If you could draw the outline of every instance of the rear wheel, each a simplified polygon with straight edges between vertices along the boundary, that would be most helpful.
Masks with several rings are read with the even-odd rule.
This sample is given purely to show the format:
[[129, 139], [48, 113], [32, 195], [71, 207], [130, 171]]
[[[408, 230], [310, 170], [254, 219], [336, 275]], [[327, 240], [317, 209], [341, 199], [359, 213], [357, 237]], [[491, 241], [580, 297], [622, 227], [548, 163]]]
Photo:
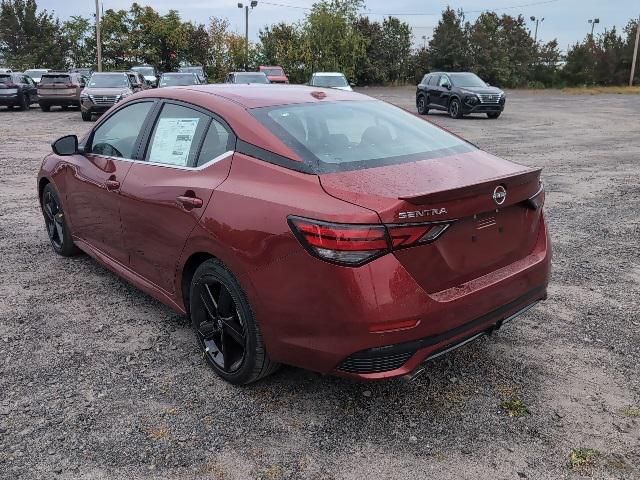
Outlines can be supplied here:
[[50, 110], [50, 105], [46, 105], [40, 104], [40, 107], [43, 112], [49, 112]]
[[64, 111], [68, 110], [68, 106], [67, 105], [63, 105], [62, 104], [61, 109]]
[[449, 107], [449, 113], [450, 117], [457, 119], [461, 119], [463, 115], [461, 106], [460, 101], [456, 98], [455, 98], [451, 100]]
[[25, 110], [29, 109], [30, 104], [30, 100], [28, 94], [24, 93], [23, 94], [20, 99], [19, 105], [19, 109], [24, 111]]
[[41, 202], [46, 227], [50, 242], [55, 252], [62, 256], [68, 257], [77, 254], [79, 251], [73, 242], [71, 234], [57, 193], [53, 185], [48, 183], [43, 190]]
[[492, 119], [496, 119], [501, 116], [501, 112], [488, 112], [487, 115], [488, 118]]
[[190, 312], [192, 324], [199, 346], [210, 367], [221, 377], [230, 383], [238, 385], [251, 383], [270, 374], [280, 365], [270, 360], [266, 352], [261, 333], [245, 294], [241, 287], [233, 275], [222, 263], [215, 259], [211, 259], [202, 263], [195, 272], [190, 287]]
[[424, 115], [428, 114], [429, 111], [428, 104], [429, 103], [425, 95], [419, 95], [417, 99], [417, 110], [420, 115]]
[[91, 121], [92, 117], [92, 116], [91, 112], [89, 112], [81, 111], [82, 120], [87, 121]]

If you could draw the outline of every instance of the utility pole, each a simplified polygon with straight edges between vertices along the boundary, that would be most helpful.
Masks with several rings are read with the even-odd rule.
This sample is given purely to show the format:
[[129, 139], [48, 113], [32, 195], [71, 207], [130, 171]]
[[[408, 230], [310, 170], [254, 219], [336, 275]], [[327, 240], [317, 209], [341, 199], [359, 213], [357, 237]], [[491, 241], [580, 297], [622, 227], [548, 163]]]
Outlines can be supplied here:
[[534, 43], [537, 43], [537, 35], [539, 22], [543, 22], [544, 21], [544, 17], [540, 18], [534, 17], [536, 16], [532, 16], [531, 15], [530, 20], [535, 22], [535, 28], [534, 39]]
[[253, 9], [258, 5], [258, 1], [252, 0], [247, 6], [243, 5], [243, 3], [238, 3], [237, 5], [239, 9], [245, 8], [245, 71], [249, 70], [248, 69], [248, 61], [249, 47], [248, 30], [249, 8]]
[[100, 24], [100, 15], [99, 0], [95, 0], [96, 11], [95, 15], [96, 23], [96, 38], [97, 60], [97, 68], [98, 72], [102, 72], [102, 56], [101, 47]]
[[588, 22], [589, 23], [591, 24], [591, 38], [593, 38], [593, 34], [595, 25], [600, 23], [600, 19], [599, 18], [595, 18], [593, 19], [589, 19]]
[[634, 50], [632, 60], [631, 74], [630, 75], [629, 86], [633, 86], [634, 77], [638, 51], [640, 40], [640, 17], [639, 15], [636, 30], [636, 34]]

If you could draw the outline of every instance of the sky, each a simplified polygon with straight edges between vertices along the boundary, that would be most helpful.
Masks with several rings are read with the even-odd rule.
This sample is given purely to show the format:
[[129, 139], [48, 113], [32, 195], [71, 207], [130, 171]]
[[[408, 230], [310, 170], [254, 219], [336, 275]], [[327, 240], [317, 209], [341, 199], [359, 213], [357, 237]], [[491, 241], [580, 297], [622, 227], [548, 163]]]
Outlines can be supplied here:
[[[485, 9], [512, 15], [523, 14], [527, 19], [532, 16], [545, 19], [538, 25], [538, 39], [545, 41], [557, 39], [562, 50], [566, 51], [568, 45], [582, 39], [591, 29], [588, 19], [599, 18], [601, 22], [596, 26], [595, 34], [615, 26], [620, 30], [630, 18], [637, 18], [640, 14], [640, 0], [455, 0], [447, 1], [405, 0], [367, 0], [364, 12], [373, 20], [382, 20], [386, 14], [391, 14], [410, 24], [413, 29], [414, 45], [419, 45], [430, 38], [444, 8], [448, 5], [455, 9], [463, 9], [467, 18], [472, 21]], [[237, 8], [238, 0], [139, 0], [141, 5], [150, 5], [162, 14], [173, 8], [178, 10], [182, 19], [207, 24], [210, 16], [228, 18], [232, 29], [244, 35], [244, 10]], [[276, 0], [258, 1], [258, 6], [251, 11], [249, 18], [249, 36], [252, 41], [256, 41], [259, 30], [264, 27], [281, 21], [294, 22], [303, 18], [315, 0]], [[95, 0], [38, 0], [38, 7], [54, 11], [62, 20], [74, 15], [91, 16], [95, 11]], [[104, 9], [128, 9], [132, 0], [100, 0]], [[534, 30], [535, 23], [528, 19], [527, 24]]]

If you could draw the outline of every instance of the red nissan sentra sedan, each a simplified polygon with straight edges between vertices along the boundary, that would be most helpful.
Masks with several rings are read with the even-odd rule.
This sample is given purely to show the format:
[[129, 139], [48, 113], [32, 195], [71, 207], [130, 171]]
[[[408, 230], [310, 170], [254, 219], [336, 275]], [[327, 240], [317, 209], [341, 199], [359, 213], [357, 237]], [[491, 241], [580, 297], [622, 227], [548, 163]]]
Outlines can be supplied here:
[[53, 143], [53, 152], [44, 159], [38, 179], [38, 191], [51, 244], [57, 253], [68, 257], [80, 249], [144, 291], [191, 318], [198, 342], [213, 370], [230, 383], [244, 384], [266, 376], [282, 363], [322, 372], [363, 379], [381, 379], [409, 374], [425, 361], [497, 328], [546, 297], [552, 253], [543, 212], [544, 193], [538, 169], [522, 166], [496, 157], [402, 109], [357, 93], [298, 86], [256, 85], [209, 85], [148, 90], [131, 96], [108, 111], [85, 137], [65, 136]]

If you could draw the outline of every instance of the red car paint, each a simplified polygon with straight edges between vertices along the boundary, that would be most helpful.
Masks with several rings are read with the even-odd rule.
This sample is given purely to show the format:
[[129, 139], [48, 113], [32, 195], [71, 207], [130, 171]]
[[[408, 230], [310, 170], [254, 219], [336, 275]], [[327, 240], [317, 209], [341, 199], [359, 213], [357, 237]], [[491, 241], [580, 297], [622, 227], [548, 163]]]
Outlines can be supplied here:
[[[271, 83], [281, 83], [288, 84], [289, 80], [282, 67], [278, 66], [259, 66], [259, 71], [264, 72], [267, 77]], [[274, 74], [273, 71], [276, 70], [280, 72], [280, 74]]]
[[[240, 282], [260, 324], [268, 354], [275, 361], [321, 372], [363, 379], [378, 379], [408, 374], [433, 354], [501, 325], [502, 321], [545, 297], [550, 272], [551, 250], [542, 205], [538, 170], [518, 165], [477, 150], [445, 157], [343, 172], [312, 174], [266, 161], [250, 151], [237, 148], [220, 161], [198, 170], [183, 170], [89, 154], [68, 156], [47, 155], [38, 177], [40, 192], [49, 181], [57, 188], [75, 243], [110, 269], [184, 315], [188, 286], [183, 276], [193, 261], [211, 255], [224, 262]], [[143, 91], [116, 105], [104, 116], [143, 98], [169, 99], [204, 108], [225, 120], [240, 142], [302, 166], [304, 160], [251, 114], [251, 108], [316, 102], [373, 101], [367, 96], [332, 89], [319, 99], [313, 88], [292, 86], [211, 85]], [[431, 243], [390, 251], [359, 267], [336, 265], [310, 255], [293, 232], [288, 220], [292, 216], [342, 224], [396, 225], [431, 220], [432, 209], [439, 211], [437, 221], [453, 221], [445, 233]], [[360, 365], [396, 359], [399, 354], [403, 361], [387, 370]], [[175, 200], [186, 195], [202, 199], [202, 207], [190, 208]], [[491, 193], [501, 184], [508, 193], [505, 202], [498, 206]]]

